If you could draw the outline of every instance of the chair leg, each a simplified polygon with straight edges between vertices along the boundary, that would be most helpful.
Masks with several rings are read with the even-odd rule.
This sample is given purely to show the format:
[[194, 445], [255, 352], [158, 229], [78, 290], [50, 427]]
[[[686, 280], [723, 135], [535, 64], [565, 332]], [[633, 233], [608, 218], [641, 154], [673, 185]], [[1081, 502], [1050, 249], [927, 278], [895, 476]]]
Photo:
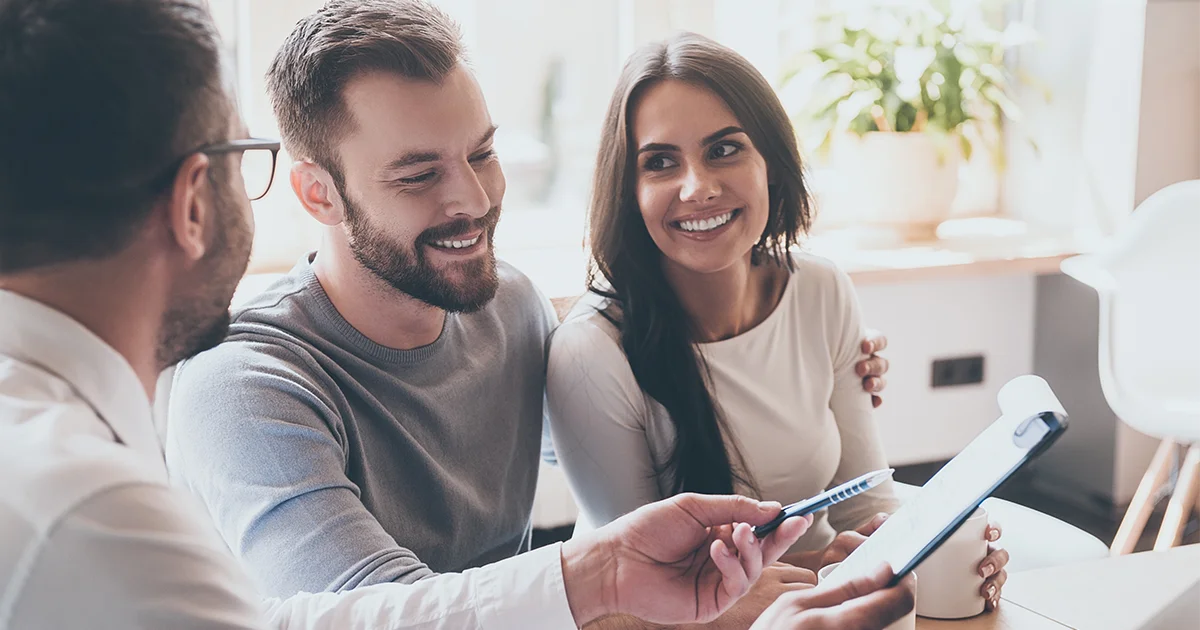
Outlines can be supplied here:
[[1133, 551], [1154, 507], [1154, 499], [1160, 486], [1166, 481], [1175, 444], [1172, 440], [1166, 439], [1161, 442], [1151, 462], [1138, 487], [1114, 539], [1110, 550], [1112, 556], [1124, 555]]
[[1193, 445], [1189, 449], [1181, 467], [1176, 486], [1167, 507], [1161, 528], [1154, 546], [1154, 551], [1162, 551], [1178, 545], [1181, 541], [1184, 528], [1191, 514], [1198, 490], [1200, 490], [1200, 446]]

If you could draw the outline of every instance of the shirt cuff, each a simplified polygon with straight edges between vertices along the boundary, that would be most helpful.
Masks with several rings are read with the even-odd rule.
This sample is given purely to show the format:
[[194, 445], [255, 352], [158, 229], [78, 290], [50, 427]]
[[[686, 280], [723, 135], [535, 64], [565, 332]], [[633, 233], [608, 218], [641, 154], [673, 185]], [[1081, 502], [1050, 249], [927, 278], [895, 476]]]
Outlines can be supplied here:
[[486, 566], [479, 570], [487, 574], [481, 581], [477, 608], [481, 627], [485, 630], [506, 630], [516, 628], [531, 630], [573, 630], [578, 628], [570, 609], [566, 594], [561, 562], [561, 542], [528, 552], [496, 565]]

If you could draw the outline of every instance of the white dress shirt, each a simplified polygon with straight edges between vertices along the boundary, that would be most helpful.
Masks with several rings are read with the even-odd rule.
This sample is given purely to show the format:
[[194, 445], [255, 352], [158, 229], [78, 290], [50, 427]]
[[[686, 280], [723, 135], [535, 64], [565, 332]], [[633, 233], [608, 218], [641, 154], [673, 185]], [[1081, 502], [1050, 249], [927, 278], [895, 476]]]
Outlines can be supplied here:
[[381, 584], [343, 593], [300, 594], [284, 600], [262, 600], [217, 536], [206, 515], [190, 496], [170, 487], [147, 396], [129, 363], [116, 351], [75, 320], [51, 308], [11, 292], [0, 290], [0, 484], [0, 630], [91, 628], [169, 628], [412, 629], [555, 629], [576, 627], [566, 599], [559, 546], [551, 546], [483, 568], [432, 577], [413, 585]]

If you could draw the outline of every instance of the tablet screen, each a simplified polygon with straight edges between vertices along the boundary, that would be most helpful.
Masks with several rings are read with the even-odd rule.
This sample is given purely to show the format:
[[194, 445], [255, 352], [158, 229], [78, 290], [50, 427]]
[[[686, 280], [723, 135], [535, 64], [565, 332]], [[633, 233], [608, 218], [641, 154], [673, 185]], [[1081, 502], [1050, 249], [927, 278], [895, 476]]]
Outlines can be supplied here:
[[898, 577], [902, 577], [928, 555], [972, 513], [983, 500], [1019, 468], [1046, 448], [1065, 428], [1065, 412], [1045, 381], [1035, 376], [1021, 376], [1005, 385], [998, 396], [1002, 415], [934, 476], [914, 497], [907, 502], [822, 582], [835, 585], [869, 574], [883, 562], [888, 562]]

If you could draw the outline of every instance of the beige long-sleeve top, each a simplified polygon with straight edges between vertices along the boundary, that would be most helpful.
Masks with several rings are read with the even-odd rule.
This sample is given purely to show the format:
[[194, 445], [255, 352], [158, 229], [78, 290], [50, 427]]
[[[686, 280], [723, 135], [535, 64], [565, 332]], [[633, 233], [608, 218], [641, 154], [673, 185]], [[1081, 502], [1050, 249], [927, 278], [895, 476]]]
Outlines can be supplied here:
[[[747, 468], [764, 498], [787, 504], [813, 496], [827, 488], [887, 465], [872, 415], [871, 401], [855, 372], [863, 331], [859, 306], [849, 278], [826, 259], [798, 253], [780, 304], [760, 325], [730, 339], [698, 345], [712, 372], [711, 392], [730, 429], [727, 440], [737, 440]], [[604, 300], [592, 295], [579, 302], [553, 335], [549, 352], [547, 393], [555, 451], [581, 507], [581, 528], [600, 526], [644, 504], [664, 498], [670, 491], [670, 480], [661, 472], [675, 441], [675, 426], [663, 406], [641, 391], [620, 345], [618, 330], [596, 310], [605, 306]], [[817, 515], [813, 526], [792, 551], [823, 549], [839, 531], [855, 528], [880, 511], [893, 511], [897, 505], [890, 482]]]

